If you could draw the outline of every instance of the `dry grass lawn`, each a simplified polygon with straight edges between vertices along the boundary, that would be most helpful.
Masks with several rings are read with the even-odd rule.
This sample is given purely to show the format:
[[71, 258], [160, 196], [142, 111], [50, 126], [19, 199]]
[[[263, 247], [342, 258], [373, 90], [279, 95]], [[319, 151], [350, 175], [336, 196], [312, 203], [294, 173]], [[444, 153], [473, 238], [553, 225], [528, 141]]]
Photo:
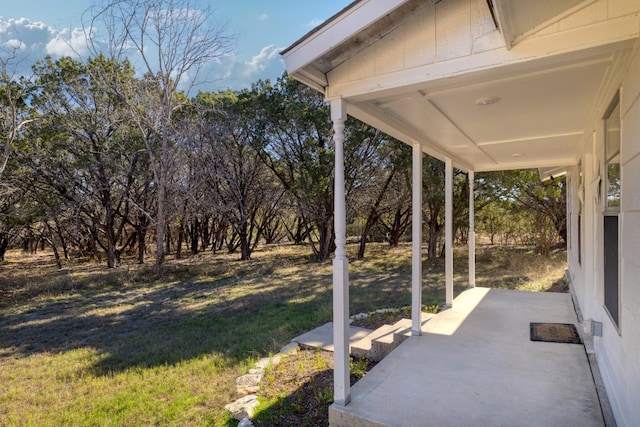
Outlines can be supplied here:
[[[257, 359], [273, 353], [297, 335], [331, 319], [331, 262], [319, 264], [311, 261], [306, 247], [279, 245], [257, 249], [251, 261], [240, 262], [234, 254], [203, 254], [183, 260], [168, 260], [166, 275], [157, 280], [151, 273], [151, 266], [128, 264], [110, 271], [91, 262], [67, 262], [62, 270], [57, 270], [51, 254], [26, 255], [11, 250], [0, 270], [0, 426], [177, 425], [181, 426], [236, 425], [222, 407], [235, 399], [234, 378], [245, 373]], [[371, 243], [366, 260], [351, 260], [351, 314], [384, 308], [410, 305], [410, 245], [393, 248]], [[528, 247], [479, 247], [477, 258], [477, 285], [539, 291], [557, 287], [566, 267], [565, 251], [555, 251], [549, 259], [538, 256]], [[434, 305], [444, 302], [444, 262], [424, 262], [424, 305]], [[266, 395], [262, 419], [273, 421], [283, 409], [276, 404], [294, 398], [291, 389]], [[467, 265], [465, 248], [455, 248], [455, 270], [456, 294], [467, 287]], [[314, 355], [296, 362], [302, 372], [305, 368], [327, 371], [324, 360]], [[325, 405], [331, 399], [320, 385], [313, 391]], [[302, 374], [302, 378], [312, 378], [315, 374]], [[307, 402], [294, 403], [308, 409]]]

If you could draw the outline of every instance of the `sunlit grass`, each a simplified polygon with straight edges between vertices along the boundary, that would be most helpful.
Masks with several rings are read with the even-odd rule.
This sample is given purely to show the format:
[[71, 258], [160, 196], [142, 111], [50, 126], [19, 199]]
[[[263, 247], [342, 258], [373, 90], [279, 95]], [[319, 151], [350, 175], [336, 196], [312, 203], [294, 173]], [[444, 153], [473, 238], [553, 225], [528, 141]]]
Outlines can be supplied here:
[[[249, 262], [239, 262], [237, 254], [204, 254], [179, 260], [168, 259], [166, 276], [156, 280], [148, 265], [126, 264], [112, 271], [92, 262], [68, 262], [61, 271], [56, 269], [51, 254], [26, 255], [10, 250], [0, 272], [0, 426], [108, 425], [113, 426], [150, 425], [200, 426], [205, 425], [234, 425], [223, 406], [236, 399], [235, 378], [245, 373], [257, 359], [274, 353], [296, 336], [331, 319], [331, 261], [319, 264], [311, 261], [306, 246], [276, 245], [258, 249]], [[351, 314], [410, 305], [411, 299], [411, 247], [405, 243], [394, 249], [382, 244], [369, 244], [366, 260], [350, 260]], [[565, 251], [554, 252], [551, 260], [540, 258], [529, 248], [478, 247], [477, 285], [543, 291], [563, 276]], [[423, 304], [433, 306], [444, 301], [444, 261], [423, 261]], [[467, 287], [467, 251], [462, 247], [455, 250], [455, 273], [456, 293]], [[308, 362], [321, 369], [325, 363], [315, 357]], [[355, 256], [356, 245], [348, 246], [349, 256]], [[326, 400], [324, 389], [319, 389], [319, 400]]]
[[233, 392], [231, 385], [235, 377], [245, 366], [241, 364], [233, 368], [214, 354], [190, 360], [171, 366], [159, 366], [140, 369], [133, 368], [107, 375], [96, 375], [92, 368], [102, 357], [94, 350], [84, 348], [54, 354], [44, 353], [10, 361], [10, 369], [2, 369], [0, 380], [5, 387], [0, 392], [0, 412], [3, 425], [23, 425], [50, 426], [69, 425], [77, 426], [102, 425], [201, 425], [218, 420], [223, 422], [226, 417], [219, 408], [219, 401]]

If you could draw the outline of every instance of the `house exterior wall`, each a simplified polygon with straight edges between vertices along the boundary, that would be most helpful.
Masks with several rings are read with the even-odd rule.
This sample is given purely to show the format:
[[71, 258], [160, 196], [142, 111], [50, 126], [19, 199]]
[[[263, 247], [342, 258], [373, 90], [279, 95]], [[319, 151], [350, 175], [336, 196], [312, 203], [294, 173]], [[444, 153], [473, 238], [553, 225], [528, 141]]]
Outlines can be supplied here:
[[[597, 199], [598, 184], [592, 184], [606, 173], [604, 156], [604, 128], [602, 120], [594, 124], [593, 140], [587, 143], [579, 167], [571, 170], [569, 179], [568, 212], [571, 231], [568, 260], [575, 295], [587, 329], [591, 320], [602, 322], [602, 337], [593, 337], [594, 350], [613, 411], [619, 426], [633, 426], [640, 418], [640, 313], [640, 192], [640, 49], [637, 44], [628, 67], [612, 80], [612, 90], [617, 85], [620, 92], [621, 138], [621, 201], [619, 221], [620, 285], [620, 303], [619, 328], [614, 323], [604, 307], [603, 224], [603, 214], [606, 192], [602, 180], [599, 185], [601, 197]], [[580, 260], [578, 254], [578, 217], [582, 220], [581, 230], [582, 250]], [[615, 91], [609, 90], [607, 95], [612, 99]]]
[[619, 350], [608, 357], [610, 364], [605, 365], [606, 379], [616, 391], [614, 399], [620, 425], [634, 425], [640, 420], [640, 351], [640, 170], [640, 52], [636, 51], [634, 59], [621, 88], [621, 119], [622, 123], [621, 144], [621, 167], [622, 171], [621, 190], [621, 226], [620, 241], [621, 263], [621, 295], [620, 334], [616, 334], [613, 325], [605, 320], [605, 327], [599, 350], [606, 354], [609, 347]]
[[[391, 115], [382, 114], [390, 103], [422, 105], [425, 110], [413, 109], [407, 113], [408, 123], [418, 122], [423, 116], [439, 117], [434, 104], [422, 100], [455, 89], [462, 89], [487, 81], [562, 65], [571, 70], [571, 62], [609, 56], [606, 78], [598, 80], [594, 104], [589, 114], [582, 138], [582, 154], [561, 165], [576, 164], [569, 171], [568, 205], [569, 231], [568, 269], [573, 281], [572, 290], [582, 315], [586, 332], [590, 332], [591, 320], [603, 326], [601, 336], [594, 336], [588, 350], [595, 353], [618, 425], [623, 426], [637, 425], [640, 415], [640, 257], [640, 40], [640, 0], [587, 0], [566, 14], [533, 29], [508, 50], [491, 16], [485, 0], [448, 0], [438, 2], [428, 1], [374, 42], [322, 76], [326, 98], [341, 98], [349, 103], [349, 114], [360, 113], [361, 119], [405, 141], [421, 141], [422, 133], [400, 131], [407, 123]], [[619, 327], [614, 324], [604, 306], [604, 207], [606, 192], [603, 181], [606, 174], [604, 146], [605, 140], [604, 114], [618, 90], [620, 94], [621, 135], [621, 204], [619, 220], [620, 290]], [[310, 69], [302, 70], [314, 74], [315, 54], [323, 52], [315, 43], [324, 39], [330, 45], [341, 37], [339, 33], [332, 38], [319, 38], [299, 44], [289, 55], [306, 48]], [[422, 149], [442, 159], [448, 154], [431, 142]], [[434, 139], [450, 140], [458, 134], [444, 132]], [[296, 67], [306, 64], [292, 60]], [[549, 124], [527, 118], [532, 123]]]
[[[602, 323], [602, 337], [593, 337], [593, 347], [618, 425], [623, 426], [636, 425], [640, 416], [640, 266], [640, 50], [637, 42], [634, 53], [615, 64], [598, 102], [600, 115], [592, 119], [593, 134], [586, 134], [580, 163], [569, 172], [569, 204], [567, 209], [571, 232], [568, 256], [569, 272], [573, 279], [573, 290], [585, 322], [586, 333], [590, 331], [591, 320]], [[459, 73], [471, 73], [500, 66], [510, 62], [526, 61], [529, 50], [537, 55], [552, 55], [559, 51], [577, 51], [584, 48], [583, 39], [590, 32], [605, 36], [611, 24], [630, 25], [637, 36], [639, 0], [598, 0], [586, 3], [584, 8], [541, 29], [507, 53], [484, 0], [450, 0], [441, 2], [428, 2], [387, 35], [343, 64], [328, 73], [329, 95], [336, 93], [357, 96], [419, 82], [426, 78], [443, 79]], [[606, 194], [602, 194], [605, 170], [603, 115], [618, 89], [620, 93], [621, 119], [621, 166], [622, 184], [619, 251], [620, 255], [620, 318], [618, 329], [604, 307], [604, 241], [603, 210]]]

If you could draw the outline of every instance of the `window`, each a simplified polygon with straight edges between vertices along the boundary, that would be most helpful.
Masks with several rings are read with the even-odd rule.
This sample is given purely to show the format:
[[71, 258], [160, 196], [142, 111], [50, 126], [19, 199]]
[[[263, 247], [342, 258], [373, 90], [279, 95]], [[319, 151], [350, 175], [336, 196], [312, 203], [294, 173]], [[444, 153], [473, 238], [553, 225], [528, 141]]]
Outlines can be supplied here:
[[619, 265], [619, 223], [621, 179], [620, 168], [620, 115], [619, 98], [617, 94], [605, 116], [605, 164], [606, 176], [605, 180], [606, 198], [604, 205], [604, 285], [604, 305], [612, 320], [619, 329], [620, 296]]
[[605, 120], [605, 147], [607, 182], [607, 197], [605, 210], [616, 213], [619, 212], [620, 202], [620, 183], [621, 179], [620, 170], [620, 108], [617, 96], [614, 101], [615, 105]]

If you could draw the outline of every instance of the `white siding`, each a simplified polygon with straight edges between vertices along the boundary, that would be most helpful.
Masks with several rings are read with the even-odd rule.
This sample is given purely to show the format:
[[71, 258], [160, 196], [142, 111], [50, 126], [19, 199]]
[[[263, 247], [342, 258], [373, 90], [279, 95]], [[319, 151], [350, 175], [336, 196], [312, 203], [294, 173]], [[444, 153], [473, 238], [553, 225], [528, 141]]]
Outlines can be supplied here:
[[485, 0], [451, 0], [436, 4], [428, 3], [416, 12], [391, 33], [330, 73], [332, 81], [344, 83], [409, 69], [471, 55], [471, 54], [498, 48], [504, 45], [496, 28]]
[[[456, 60], [480, 53], [504, 49], [504, 41], [496, 28], [485, 0], [448, 0], [435, 4], [428, 2], [389, 34], [354, 57], [329, 72], [329, 79], [332, 84], [343, 84], [431, 65]], [[553, 35], [567, 33], [569, 40], [575, 30], [598, 24], [610, 20], [638, 13], [640, 6], [638, 0], [599, 0], [554, 23], [527, 37], [527, 39], [540, 39]]]
[[441, 2], [436, 5], [436, 24], [435, 28], [436, 38], [436, 61], [442, 61], [470, 55], [472, 51], [471, 24], [471, 12], [468, 0], [452, 0], [454, 1]]
[[640, 353], [640, 284], [638, 280], [640, 276], [640, 200], [640, 128], [640, 72], [640, 53], [637, 49], [635, 56], [621, 88], [622, 137], [621, 142], [621, 159], [622, 175], [620, 231], [621, 277], [621, 293], [620, 331], [618, 332], [607, 317], [603, 316], [603, 335], [598, 346], [597, 357], [616, 418], [619, 426], [635, 426], [640, 418]]
[[404, 67], [408, 69], [435, 62], [435, 31], [418, 31], [422, 28], [435, 28], [435, 18], [434, 5], [429, 5], [421, 12], [416, 14], [410, 18], [406, 26], [402, 26], [403, 35]]
[[639, 9], [638, 0], [607, 0], [608, 8], [608, 15], [610, 18], [627, 15], [632, 13], [636, 13]]

